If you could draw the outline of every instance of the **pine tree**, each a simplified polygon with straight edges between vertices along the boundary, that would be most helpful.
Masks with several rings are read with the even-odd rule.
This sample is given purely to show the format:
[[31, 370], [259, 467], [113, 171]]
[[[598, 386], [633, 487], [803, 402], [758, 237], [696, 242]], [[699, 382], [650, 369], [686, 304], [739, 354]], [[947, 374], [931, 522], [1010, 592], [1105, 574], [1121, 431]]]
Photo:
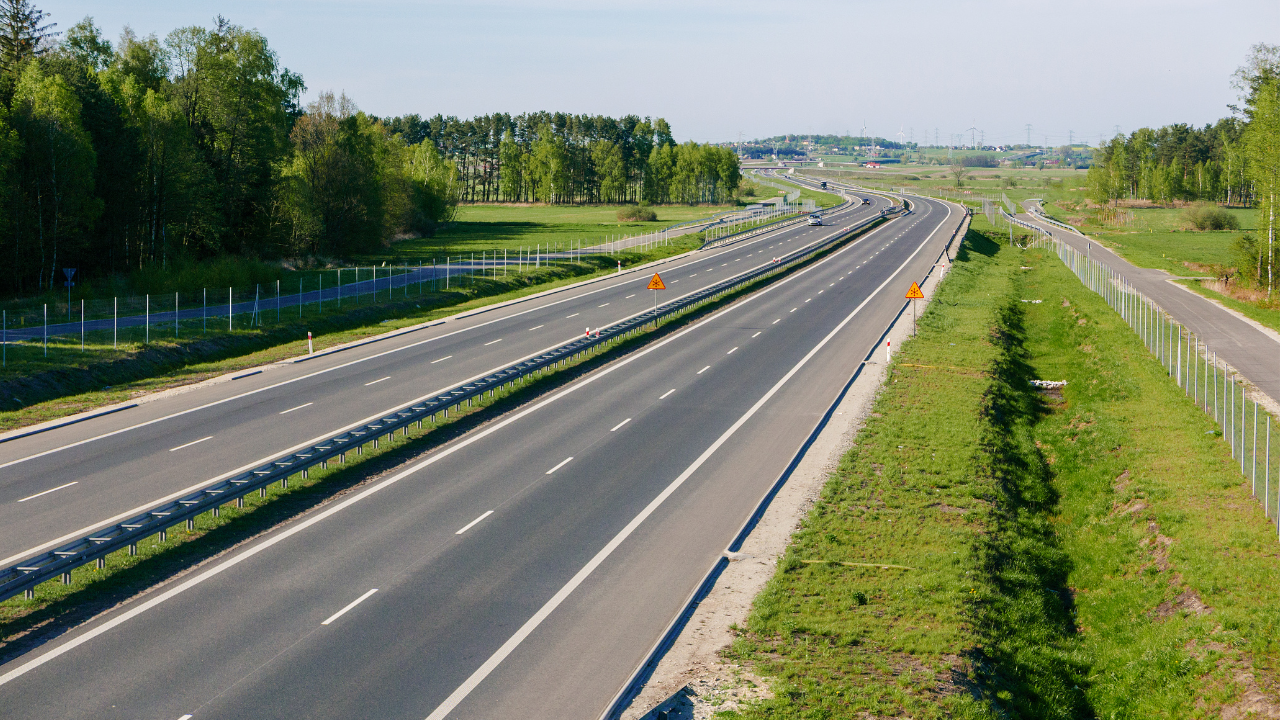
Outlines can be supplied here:
[[61, 33], [53, 31], [57, 23], [44, 23], [49, 15], [32, 5], [29, 0], [0, 0], [0, 72], [10, 76], [15, 75], [15, 70], [22, 62], [43, 52], [48, 41]]

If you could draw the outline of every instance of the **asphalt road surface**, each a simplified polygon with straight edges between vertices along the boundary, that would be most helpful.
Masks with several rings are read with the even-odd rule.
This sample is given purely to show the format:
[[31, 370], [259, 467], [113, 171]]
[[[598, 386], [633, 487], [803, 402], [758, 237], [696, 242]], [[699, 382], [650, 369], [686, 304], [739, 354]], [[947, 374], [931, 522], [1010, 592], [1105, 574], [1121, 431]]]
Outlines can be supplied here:
[[[267, 372], [233, 382], [198, 387], [121, 412], [0, 444], [0, 565], [7, 565], [125, 518], [161, 501], [261, 464], [277, 456], [554, 347], [594, 329], [643, 312], [654, 305], [654, 291], [645, 291], [650, 272], [632, 272], [301, 363], [269, 366]], [[662, 292], [663, 303], [752, 268], [877, 213], [889, 202], [876, 196], [874, 204], [855, 206], [829, 216], [834, 227], [795, 226], [658, 266], [670, 290]]]
[[[6, 719], [60, 717], [129, 718], [597, 718], [794, 456], [903, 304], [903, 293], [931, 269], [963, 215], [953, 206], [922, 199], [915, 211], [730, 306], [584, 377], [149, 593], [1, 667], [0, 694]], [[272, 426], [276, 413], [322, 395], [297, 395], [250, 402]], [[737, 256], [725, 254], [666, 277], [689, 281]], [[771, 238], [735, 252], [769, 253]], [[391, 371], [366, 369], [350, 383]], [[195, 435], [166, 438], [158, 447]]]
[[1133, 265], [1110, 250], [1084, 236], [1041, 222], [1032, 214], [1020, 214], [1018, 218], [1039, 227], [1122, 275], [1137, 289], [1151, 298], [1179, 322], [1197, 334], [1207, 347], [1252, 382], [1275, 401], [1280, 402], [1280, 344], [1275, 337], [1211, 301], [1171, 282], [1169, 274], [1161, 270], [1142, 268]]

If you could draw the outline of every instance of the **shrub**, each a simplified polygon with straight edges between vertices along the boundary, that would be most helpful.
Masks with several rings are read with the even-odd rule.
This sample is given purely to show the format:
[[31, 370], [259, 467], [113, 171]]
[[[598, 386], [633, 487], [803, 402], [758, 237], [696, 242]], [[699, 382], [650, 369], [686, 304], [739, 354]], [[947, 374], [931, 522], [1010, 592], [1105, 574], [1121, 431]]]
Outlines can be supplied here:
[[629, 221], [652, 222], [657, 220], [657, 216], [653, 209], [642, 205], [628, 206], [618, 210], [616, 218], [620, 221]]
[[1196, 203], [1187, 209], [1183, 214], [1187, 223], [1197, 230], [1239, 230], [1239, 222], [1237, 217], [1225, 209], [1210, 203]]

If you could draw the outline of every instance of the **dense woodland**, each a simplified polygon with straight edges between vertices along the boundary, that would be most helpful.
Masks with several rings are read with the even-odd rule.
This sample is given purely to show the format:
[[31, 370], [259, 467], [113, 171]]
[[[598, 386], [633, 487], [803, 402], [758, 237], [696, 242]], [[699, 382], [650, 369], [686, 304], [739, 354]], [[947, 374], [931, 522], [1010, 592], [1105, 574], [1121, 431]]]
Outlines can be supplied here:
[[182, 27], [161, 38], [125, 32], [115, 43], [103, 37], [90, 17], [64, 30], [27, 0], [0, 0], [0, 259], [11, 267], [0, 278], [0, 295], [28, 294], [63, 285], [62, 268], [78, 267], [77, 280], [223, 256], [247, 257], [348, 256], [377, 249], [398, 237], [427, 235], [453, 218], [458, 202], [722, 202], [732, 197], [741, 178], [732, 150], [674, 142], [667, 122], [630, 116], [619, 119], [550, 113], [422, 120], [414, 114], [386, 120], [361, 112], [350, 98], [323, 92], [303, 107], [304, 79], [284, 66], [263, 35], [218, 17], [212, 27]]

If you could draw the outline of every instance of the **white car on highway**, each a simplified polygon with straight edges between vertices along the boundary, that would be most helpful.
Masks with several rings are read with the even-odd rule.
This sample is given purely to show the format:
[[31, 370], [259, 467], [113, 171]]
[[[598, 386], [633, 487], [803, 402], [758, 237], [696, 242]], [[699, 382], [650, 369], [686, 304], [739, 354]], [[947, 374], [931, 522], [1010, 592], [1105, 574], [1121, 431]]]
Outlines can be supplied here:
[[808, 219], [808, 226], [822, 226], [823, 224], [822, 217], [816, 213], [810, 215]]

